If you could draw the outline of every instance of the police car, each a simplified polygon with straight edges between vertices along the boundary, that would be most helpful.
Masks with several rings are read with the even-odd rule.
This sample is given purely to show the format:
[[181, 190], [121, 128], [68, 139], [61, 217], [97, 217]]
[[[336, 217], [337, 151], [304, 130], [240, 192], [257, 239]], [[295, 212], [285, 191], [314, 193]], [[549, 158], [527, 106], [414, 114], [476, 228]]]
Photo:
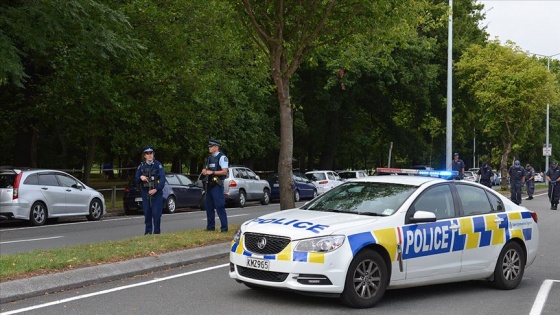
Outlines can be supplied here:
[[375, 176], [351, 180], [330, 190], [299, 208], [273, 213], [244, 222], [234, 236], [230, 251], [230, 277], [252, 289], [267, 288], [285, 289], [307, 294], [339, 297], [344, 304], [357, 308], [371, 307], [378, 303], [387, 289], [399, 288], [471, 280], [488, 280], [501, 290], [514, 289], [521, 281], [526, 267], [532, 264], [536, 257], [539, 239], [536, 213], [513, 203], [501, 195], [477, 183], [442, 178], [453, 178], [453, 172], [442, 171], [378, 168], [378, 173], [421, 175], [426, 176]]

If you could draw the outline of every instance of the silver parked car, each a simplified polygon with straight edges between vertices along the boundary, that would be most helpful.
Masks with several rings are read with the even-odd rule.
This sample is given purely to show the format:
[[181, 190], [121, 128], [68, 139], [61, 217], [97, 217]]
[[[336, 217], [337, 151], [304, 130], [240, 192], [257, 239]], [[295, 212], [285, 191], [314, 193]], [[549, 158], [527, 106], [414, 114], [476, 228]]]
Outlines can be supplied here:
[[342, 171], [338, 172], [338, 174], [343, 182], [351, 179], [362, 178], [366, 177], [368, 176], [364, 170], [354, 170], [350, 171]]
[[[263, 205], [268, 205], [270, 201], [270, 196], [271, 190], [269, 182], [262, 179], [249, 168], [242, 166], [229, 166], [227, 176], [224, 180], [224, 194], [227, 203], [235, 205], [239, 207], [244, 207], [247, 201], [259, 201]], [[204, 175], [200, 174], [195, 184], [197, 186], [203, 188], [203, 181]]]
[[313, 182], [317, 189], [318, 194], [321, 194], [339, 185], [343, 182], [340, 177], [336, 172], [328, 170], [319, 170], [317, 171], [310, 171], [305, 173], [306, 177]]
[[29, 169], [20, 169], [2, 168], [0, 172], [0, 216], [4, 218], [28, 220], [33, 225], [42, 225], [49, 219], [74, 216], [86, 216], [88, 220], [95, 221], [100, 219], [106, 212], [104, 196], [99, 192], [89, 187], [68, 173], [55, 170]]

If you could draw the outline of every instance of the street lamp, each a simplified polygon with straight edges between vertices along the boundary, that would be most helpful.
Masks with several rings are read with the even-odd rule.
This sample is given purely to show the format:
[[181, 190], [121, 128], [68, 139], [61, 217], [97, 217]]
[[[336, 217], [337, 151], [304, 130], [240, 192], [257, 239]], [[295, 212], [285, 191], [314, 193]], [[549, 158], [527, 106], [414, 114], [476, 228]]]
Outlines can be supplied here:
[[[545, 144], [547, 151], [550, 147], [549, 138], [549, 118], [550, 104], [549, 100], [547, 100], [546, 121], [546, 144]], [[560, 53], [558, 53], [550, 55], [545, 55], [529, 52], [531, 54], [547, 58], [547, 71], [551, 72], [550, 71], [550, 59], [555, 56], [560, 55]], [[549, 156], [547, 153], [545, 156], [545, 173], [548, 172], [549, 164]], [[545, 183], [546, 181], [546, 176], [545, 178]]]

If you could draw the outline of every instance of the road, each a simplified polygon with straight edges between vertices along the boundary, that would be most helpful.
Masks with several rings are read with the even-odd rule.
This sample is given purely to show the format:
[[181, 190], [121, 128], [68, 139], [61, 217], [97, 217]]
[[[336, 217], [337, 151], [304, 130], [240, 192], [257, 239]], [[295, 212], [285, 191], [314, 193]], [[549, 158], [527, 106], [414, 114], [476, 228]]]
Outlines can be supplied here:
[[[144, 217], [140, 215], [127, 216], [107, 217], [99, 221], [92, 222], [85, 219], [66, 221], [61, 220], [56, 223], [38, 227], [29, 227], [26, 222], [16, 221], [0, 221], [0, 255], [31, 251], [37, 249], [47, 249], [58, 248], [70, 245], [95, 243], [105, 241], [115, 241], [144, 234]], [[191, 210], [170, 214], [164, 214], [162, 218], [162, 233], [174, 232], [182, 230], [195, 229], [202, 229], [206, 227], [206, 212]], [[257, 203], [251, 203], [244, 208], [227, 208], [228, 224], [239, 224], [249, 219], [279, 210], [279, 203], [262, 206]], [[217, 228], [219, 228], [219, 219], [216, 219]]]

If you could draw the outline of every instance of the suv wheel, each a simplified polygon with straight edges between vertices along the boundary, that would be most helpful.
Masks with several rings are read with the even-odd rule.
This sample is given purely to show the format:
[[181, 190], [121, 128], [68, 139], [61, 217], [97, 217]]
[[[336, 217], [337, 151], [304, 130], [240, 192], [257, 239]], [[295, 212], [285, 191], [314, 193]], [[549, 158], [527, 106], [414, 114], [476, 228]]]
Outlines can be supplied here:
[[176, 201], [174, 197], [173, 196], [169, 196], [166, 201], [166, 213], [170, 213], [169, 214], [175, 213], [176, 209]]
[[37, 226], [44, 225], [47, 219], [47, 210], [45, 205], [41, 202], [36, 202], [32, 205], [30, 213], [30, 221], [32, 225]]
[[237, 206], [242, 208], [243, 207], [245, 206], [246, 202], [246, 195], [244, 191], [240, 189], [239, 194], [237, 201]]
[[98, 199], [93, 199], [90, 204], [89, 210], [89, 214], [86, 218], [90, 221], [97, 221], [102, 217], [103, 213], [103, 207], [101, 201]]
[[261, 205], [268, 205], [270, 201], [270, 191], [268, 189], [264, 189], [264, 193], [262, 199], [260, 201]]

